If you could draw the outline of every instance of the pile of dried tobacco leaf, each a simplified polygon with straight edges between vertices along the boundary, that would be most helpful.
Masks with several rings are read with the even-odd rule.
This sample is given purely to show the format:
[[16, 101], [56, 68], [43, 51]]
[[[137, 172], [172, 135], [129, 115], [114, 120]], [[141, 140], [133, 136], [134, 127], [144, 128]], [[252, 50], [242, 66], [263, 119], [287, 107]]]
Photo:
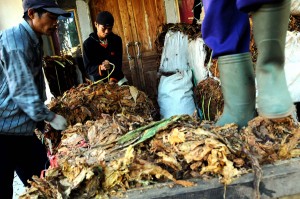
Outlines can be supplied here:
[[121, 113], [125, 115], [137, 115], [142, 117], [146, 121], [152, 121], [157, 111], [154, 106], [151, 100], [147, 97], [145, 93], [136, 89], [135, 87], [126, 85], [120, 86], [114, 83], [110, 84], [100, 82], [100, 83], [88, 85], [86, 84], [82, 84], [65, 92], [63, 96], [52, 100], [49, 106], [50, 110], [65, 117], [70, 125], [74, 125], [78, 122], [82, 123], [88, 120], [95, 120], [99, 118], [102, 113], [111, 115], [114, 114]]
[[[122, 191], [133, 188], [163, 182], [172, 181], [183, 186], [190, 186], [194, 184], [187, 179], [194, 178], [204, 178], [219, 177], [222, 183], [228, 184], [241, 175], [250, 171], [252, 167], [260, 168], [260, 164], [269, 163], [281, 159], [287, 159], [299, 156], [300, 145], [299, 147], [300, 133], [299, 126], [290, 118], [278, 121], [268, 120], [258, 117], [250, 122], [248, 127], [239, 131], [236, 125], [232, 124], [221, 127], [214, 127], [206, 123], [200, 123], [192, 117], [184, 115], [145, 124], [143, 118], [136, 116], [127, 116], [120, 114], [113, 115], [102, 115], [101, 119], [71, 126], [64, 132], [62, 139], [52, 159], [56, 160], [46, 172], [43, 179], [35, 177], [29, 189], [21, 198], [39, 197], [44, 198], [95, 198], [108, 197], [112, 195], [120, 195]], [[258, 174], [257, 178], [262, 178]]]

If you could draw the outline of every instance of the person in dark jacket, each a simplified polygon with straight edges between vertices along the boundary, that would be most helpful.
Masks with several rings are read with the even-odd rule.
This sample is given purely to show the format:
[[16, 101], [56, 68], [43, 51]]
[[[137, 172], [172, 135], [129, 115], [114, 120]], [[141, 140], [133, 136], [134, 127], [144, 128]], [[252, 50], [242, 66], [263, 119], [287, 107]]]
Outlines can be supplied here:
[[[103, 80], [104, 82], [111, 81], [118, 83], [123, 83], [127, 81], [122, 71], [122, 55], [123, 51], [122, 46], [122, 38], [112, 32], [112, 30], [114, 23], [114, 19], [111, 13], [107, 11], [103, 11], [98, 14], [95, 22], [95, 26], [97, 31], [90, 34], [88, 38], [84, 41], [83, 46], [83, 58], [85, 69], [91, 80], [94, 81]], [[112, 67], [111, 62], [116, 67]]]
[[[249, 120], [253, 119], [256, 115], [256, 102], [259, 115], [271, 119], [281, 118], [291, 115], [294, 109], [291, 97], [286, 82], [284, 69], [285, 49], [285, 42], [290, 12], [290, 0], [203, 0], [205, 12], [205, 17], [202, 26], [202, 33], [204, 41], [213, 51], [213, 57], [218, 59], [218, 65], [220, 73], [221, 86], [224, 98], [224, 110], [222, 115], [215, 125], [222, 126], [229, 123], [236, 123], [241, 127], [246, 126]], [[253, 24], [253, 34], [257, 48], [258, 54], [254, 75], [253, 65], [249, 48], [250, 42], [250, 26], [248, 13], [251, 13]], [[256, 75], [257, 88], [258, 94], [256, 99], [255, 77]]]
[[47, 162], [47, 156], [45, 147], [34, 133], [36, 127], [42, 127], [45, 121], [49, 122], [54, 129], [63, 130], [67, 127], [67, 123], [65, 118], [52, 112], [46, 107], [44, 103], [46, 99], [44, 75], [43, 76], [42, 65], [43, 49], [41, 35], [51, 35], [57, 28], [57, 19], [59, 15], [70, 16], [70, 14], [59, 8], [57, 4], [52, 0], [23, 0], [24, 16], [24, 20], [18, 25], [0, 32], [0, 149], [1, 153], [0, 176], [0, 198], [5, 199], [12, 198], [13, 194], [13, 188], [14, 170], [26, 187], [30, 184], [27, 181], [34, 175], [39, 176], [42, 170], [44, 170]]

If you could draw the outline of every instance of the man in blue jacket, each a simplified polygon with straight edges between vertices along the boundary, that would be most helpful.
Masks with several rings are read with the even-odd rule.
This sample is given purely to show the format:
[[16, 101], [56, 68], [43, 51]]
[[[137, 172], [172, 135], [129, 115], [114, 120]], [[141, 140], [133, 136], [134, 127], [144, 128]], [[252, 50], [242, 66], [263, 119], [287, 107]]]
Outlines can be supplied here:
[[[284, 72], [285, 44], [286, 34], [290, 12], [290, 0], [203, 0], [205, 12], [205, 17], [202, 26], [202, 33], [204, 41], [213, 51], [213, 57], [218, 59], [218, 65], [220, 73], [221, 86], [224, 98], [224, 110], [222, 115], [215, 125], [221, 126], [230, 123], [236, 123], [241, 127], [246, 126], [249, 120], [253, 119], [256, 115], [256, 102], [258, 114], [262, 116], [271, 119], [282, 118], [291, 115], [294, 108], [287, 85]], [[250, 35], [250, 29], [248, 12], [251, 14], [253, 23], [253, 33], [258, 52], [257, 62], [255, 68], [258, 95], [256, 99], [255, 79], [253, 65], [249, 51]]]
[[42, 71], [42, 62], [43, 52], [41, 35], [51, 35], [57, 28], [57, 19], [59, 15], [69, 16], [70, 14], [59, 8], [57, 4], [52, 0], [23, 0], [24, 16], [24, 20], [17, 26], [0, 32], [0, 149], [1, 153], [0, 174], [0, 199], [12, 198], [13, 192], [13, 188], [14, 170], [17, 173], [24, 185], [28, 185], [27, 181], [34, 175], [39, 175], [46, 165], [47, 159], [45, 148], [35, 135], [34, 130], [38, 124], [47, 121], [55, 129], [60, 130], [64, 130], [67, 125], [65, 118], [52, 112], [44, 105], [44, 101], [46, 100], [44, 78]]

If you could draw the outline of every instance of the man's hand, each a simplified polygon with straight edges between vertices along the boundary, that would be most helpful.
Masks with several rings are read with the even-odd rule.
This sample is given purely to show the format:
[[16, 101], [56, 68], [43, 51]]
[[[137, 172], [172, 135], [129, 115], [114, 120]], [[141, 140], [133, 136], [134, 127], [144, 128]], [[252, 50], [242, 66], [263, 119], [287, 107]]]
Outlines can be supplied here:
[[57, 114], [55, 114], [55, 116], [53, 120], [49, 122], [52, 127], [57, 130], [65, 130], [67, 127], [67, 123], [66, 119], [62, 116]]
[[110, 62], [107, 60], [106, 60], [102, 62], [101, 68], [104, 68], [102, 69], [100, 70], [109, 70], [110, 68]]
[[110, 62], [107, 60], [106, 60], [102, 62], [103, 63], [99, 65], [98, 68], [98, 69], [100, 76], [102, 76], [102, 72], [100, 71], [104, 70], [103, 71], [111, 69], [110, 68]]

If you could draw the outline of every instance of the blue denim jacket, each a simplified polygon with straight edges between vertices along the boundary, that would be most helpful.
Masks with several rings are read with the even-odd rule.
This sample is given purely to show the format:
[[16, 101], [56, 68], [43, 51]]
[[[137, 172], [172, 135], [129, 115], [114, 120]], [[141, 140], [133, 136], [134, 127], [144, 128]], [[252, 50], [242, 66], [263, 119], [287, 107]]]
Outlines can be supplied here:
[[0, 32], [0, 134], [32, 135], [37, 123], [44, 120], [49, 121], [54, 117], [54, 113], [48, 110], [48, 108], [43, 104], [46, 98], [44, 78], [42, 68], [42, 61], [43, 53], [41, 40], [25, 20], [23, 20], [19, 25]]

